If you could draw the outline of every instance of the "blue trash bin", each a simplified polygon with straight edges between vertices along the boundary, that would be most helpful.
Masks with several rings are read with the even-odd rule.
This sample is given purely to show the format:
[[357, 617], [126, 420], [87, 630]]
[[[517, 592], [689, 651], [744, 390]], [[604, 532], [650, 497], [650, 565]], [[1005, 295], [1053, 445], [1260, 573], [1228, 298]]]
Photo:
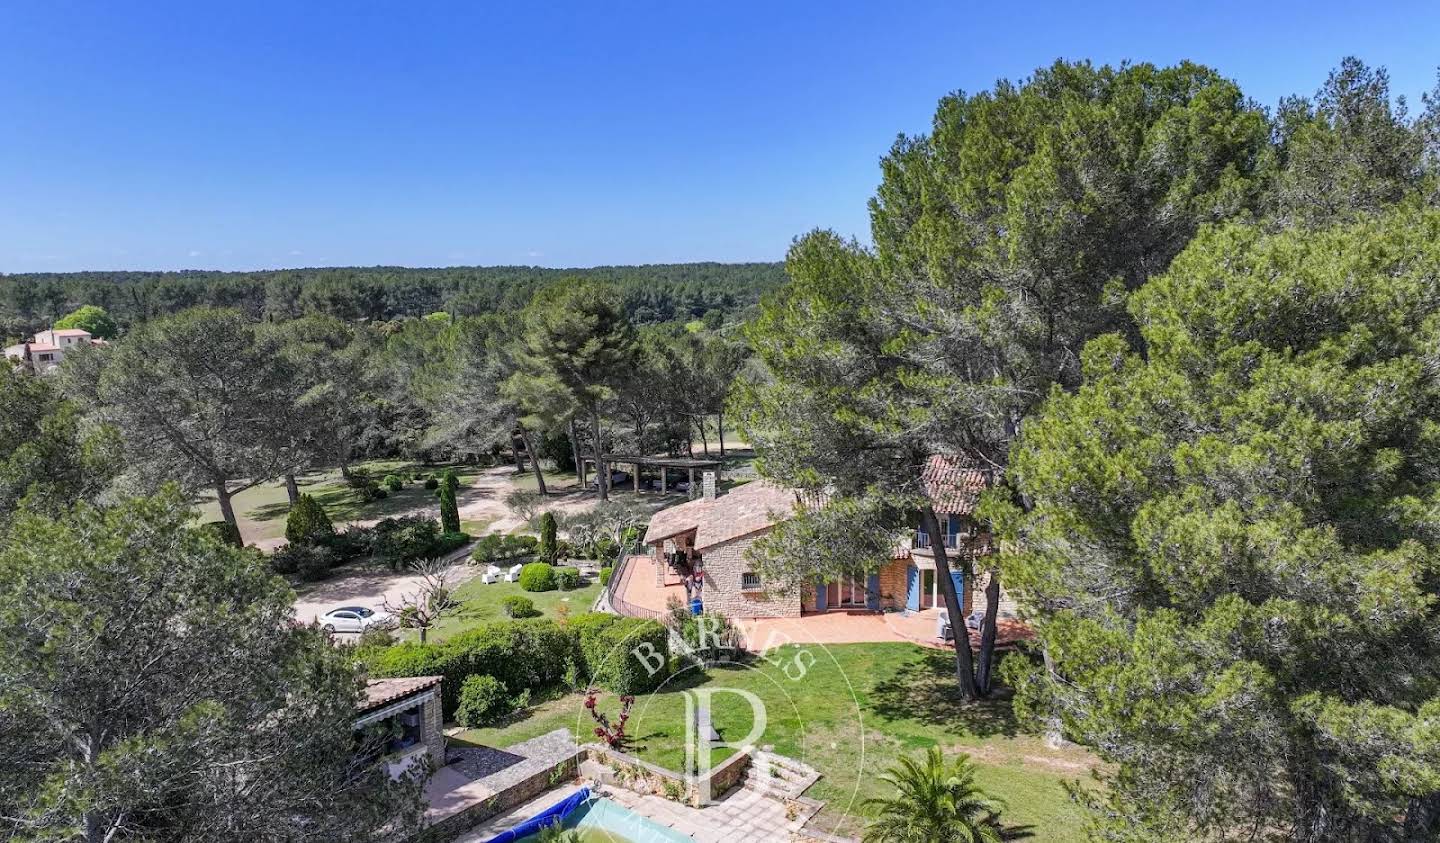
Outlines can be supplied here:
[[701, 616], [703, 607], [701, 598], [695, 598], [690, 601], [690, 610], [693, 616]]

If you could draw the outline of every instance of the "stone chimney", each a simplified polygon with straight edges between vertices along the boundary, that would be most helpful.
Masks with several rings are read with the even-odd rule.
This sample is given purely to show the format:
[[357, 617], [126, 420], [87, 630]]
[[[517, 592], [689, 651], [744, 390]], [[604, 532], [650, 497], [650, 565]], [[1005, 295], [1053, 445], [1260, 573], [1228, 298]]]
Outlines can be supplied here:
[[713, 502], [716, 498], [716, 472], [712, 471], [705, 471], [703, 474], [702, 486], [704, 500]]

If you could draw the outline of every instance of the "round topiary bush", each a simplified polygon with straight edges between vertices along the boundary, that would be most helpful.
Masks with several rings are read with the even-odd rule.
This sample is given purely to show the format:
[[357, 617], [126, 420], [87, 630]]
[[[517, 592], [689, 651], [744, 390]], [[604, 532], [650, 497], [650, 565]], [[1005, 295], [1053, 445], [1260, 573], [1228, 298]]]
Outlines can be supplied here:
[[424, 479], [424, 489], [432, 491], [438, 489], [439, 483], [438, 479], [432, 476], [431, 476]]
[[404, 480], [400, 477], [393, 474], [385, 476], [382, 482], [383, 486], [390, 491], [397, 492], [404, 488]]
[[558, 567], [554, 569], [555, 582], [558, 588], [566, 591], [575, 589], [580, 587], [581, 579], [580, 574], [578, 569], [574, 567]]
[[519, 595], [509, 595], [502, 602], [502, 608], [507, 616], [514, 619], [537, 617], [541, 614], [535, 607], [533, 601], [526, 597]]
[[461, 687], [459, 702], [455, 715], [457, 721], [467, 727], [479, 727], [488, 725], [509, 711], [508, 692], [504, 684], [493, 676], [476, 674], [466, 678]]
[[544, 592], [557, 589], [557, 584], [553, 567], [543, 562], [535, 562], [526, 565], [522, 568], [518, 583], [525, 592]]

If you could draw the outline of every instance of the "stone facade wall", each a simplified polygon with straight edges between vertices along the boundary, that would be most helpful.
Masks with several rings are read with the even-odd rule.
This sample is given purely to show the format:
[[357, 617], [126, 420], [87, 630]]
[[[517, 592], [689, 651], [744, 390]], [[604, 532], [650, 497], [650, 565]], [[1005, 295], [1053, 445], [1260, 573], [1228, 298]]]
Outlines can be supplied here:
[[908, 586], [908, 578], [907, 571], [911, 566], [909, 560], [896, 560], [890, 562], [879, 571], [880, 605], [882, 609], [891, 610], [901, 610], [905, 608]]
[[731, 618], [796, 617], [801, 616], [801, 594], [799, 588], [786, 592], [748, 592], [741, 589], [742, 574], [755, 570], [745, 554], [762, 533], [754, 533], [705, 549], [702, 553], [704, 572], [703, 601], [705, 610]]
[[446, 737], [444, 733], [440, 685], [436, 685], [432, 698], [422, 705], [421, 720], [422, 740], [426, 747], [432, 766], [432, 770], [437, 770], [446, 764]]

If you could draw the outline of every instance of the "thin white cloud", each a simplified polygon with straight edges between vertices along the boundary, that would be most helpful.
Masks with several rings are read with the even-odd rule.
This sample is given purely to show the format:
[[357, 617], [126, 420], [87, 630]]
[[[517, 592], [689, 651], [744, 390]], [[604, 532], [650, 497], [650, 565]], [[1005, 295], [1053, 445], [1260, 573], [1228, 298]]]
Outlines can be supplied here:
[[190, 250], [187, 255], [192, 258], [202, 256], [203, 252], [199, 250]]

